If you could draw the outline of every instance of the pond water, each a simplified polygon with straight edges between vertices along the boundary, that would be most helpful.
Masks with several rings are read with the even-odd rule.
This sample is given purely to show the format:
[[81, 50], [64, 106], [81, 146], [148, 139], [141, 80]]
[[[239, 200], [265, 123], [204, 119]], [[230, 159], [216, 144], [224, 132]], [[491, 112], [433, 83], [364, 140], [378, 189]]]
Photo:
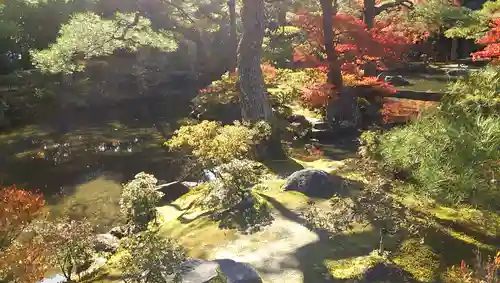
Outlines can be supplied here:
[[188, 99], [180, 96], [173, 98], [141, 98], [78, 110], [74, 109], [48, 115], [32, 124], [9, 132], [0, 133], [0, 185], [7, 186], [15, 183], [19, 188], [38, 189], [44, 193], [52, 217], [68, 214], [75, 219], [86, 218], [94, 224], [99, 232], [103, 232], [120, 222], [118, 201], [123, 183], [131, 179], [137, 173], [143, 171], [152, 173], [162, 180], [173, 181], [180, 170], [175, 158], [162, 145], [168, 135], [177, 127], [176, 122], [189, 112]]

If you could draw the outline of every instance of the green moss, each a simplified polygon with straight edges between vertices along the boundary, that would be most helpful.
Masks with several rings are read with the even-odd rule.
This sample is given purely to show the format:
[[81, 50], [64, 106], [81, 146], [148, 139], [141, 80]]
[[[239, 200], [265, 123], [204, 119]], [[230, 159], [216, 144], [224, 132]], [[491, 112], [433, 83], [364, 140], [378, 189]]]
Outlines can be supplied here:
[[429, 247], [420, 243], [420, 241], [415, 239], [410, 239], [403, 242], [403, 243], [398, 253], [394, 259], [394, 262], [411, 274], [418, 280], [424, 282], [434, 282], [437, 278], [438, 272], [440, 265], [440, 257]]
[[324, 261], [330, 272], [330, 274], [339, 279], [346, 279], [359, 278], [365, 271], [379, 263], [386, 261], [386, 259], [380, 256], [376, 252], [372, 252], [370, 255], [356, 257], [334, 261]]

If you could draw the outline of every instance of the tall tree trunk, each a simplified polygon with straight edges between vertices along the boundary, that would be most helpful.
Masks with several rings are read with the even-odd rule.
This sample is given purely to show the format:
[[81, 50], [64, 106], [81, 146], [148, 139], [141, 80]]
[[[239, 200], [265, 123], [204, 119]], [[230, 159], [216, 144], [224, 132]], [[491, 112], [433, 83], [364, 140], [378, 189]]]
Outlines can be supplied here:
[[343, 81], [340, 68], [340, 63], [338, 59], [338, 55], [335, 49], [333, 38], [333, 25], [332, 18], [336, 13], [334, 13], [333, 2], [332, 0], [320, 0], [320, 2], [322, 9], [323, 26], [325, 50], [327, 56], [329, 67], [328, 78], [328, 82], [334, 85], [339, 92], [343, 89]]
[[458, 58], [458, 52], [459, 42], [457, 38], [453, 38], [451, 39], [451, 43], [450, 60], [452, 61], [456, 61]]
[[231, 55], [230, 64], [230, 71], [235, 71], [237, 64], [237, 50], [238, 46], [237, 37], [236, 14], [236, 1], [234, 0], [228, 0], [228, 4], [230, 20], [230, 44], [231, 52], [230, 57]]
[[328, 82], [334, 85], [336, 90], [339, 94], [339, 99], [335, 101], [329, 101], [329, 104], [327, 108], [327, 121], [333, 124], [352, 125], [357, 123], [359, 114], [359, 110], [357, 104], [357, 98], [353, 90], [349, 88], [344, 88], [342, 75], [338, 55], [335, 49], [333, 37], [333, 17], [337, 12], [337, 3], [331, 0], [320, 0], [322, 10], [323, 26], [325, 50], [328, 57], [329, 72], [328, 75]]
[[262, 45], [265, 32], [264, 9], [264, 0], [244, 0], [241, 14], [243, 26], [242, 35], [238, 48], [238, 70], [240, 94], [240, 101], [243, 121], [252, 122], [264, 121], [270, 124], [273, 129], [273, 133], [269, 139], [260, 144], [257, 148], [257, 158], [262, 160], [266, 158], [275, 157], [281, 158], [284, 154], [280, 141], [279, 136], [274, 126], [275, 122], [271, 105], [264, 88], [264, 81], [261, 66], [261, 61]]
[[[374, 26], [374, 20], [376, 15], [375, 6], [375, 0], [364, 0], [363, 15], [363, 21], [365, 24], [368, 30], [371, 30]], [[376, 76], [376, 64], [373, 62], [366, 62], [363, 67], [364, 71], [364, 76]]]

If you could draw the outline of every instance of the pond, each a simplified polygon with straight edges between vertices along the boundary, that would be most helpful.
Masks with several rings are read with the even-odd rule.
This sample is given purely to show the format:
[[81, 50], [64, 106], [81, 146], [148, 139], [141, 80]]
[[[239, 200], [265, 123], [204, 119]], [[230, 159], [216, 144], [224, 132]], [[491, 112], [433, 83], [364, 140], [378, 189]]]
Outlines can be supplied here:
[[189, 113], [188, 98], [181, 95], [176, 97], [141, 98], [124, 100], [108, 105], [96, 106], [78, 110], [73, 109], [51, 114], [39, 119], [33, 124], [8, 132], [0, 133], [0, 185], [5, 186], [16, 184], [19, 188], [38, 189], [43, 192], [48, 203], [47, 207], [53, 217], [65, 214], [75, 219], [85, 218], [93, 223], [98, 232], [103, 232], [121, 222], [118, 203], [123, 183], [128, 181], [137, 173], [142, 171], [153, 173], [160, 180], [173, 181], [180, 170], [176, 160], [162, 145], [166, 138], [177, 126], [177, 121]]

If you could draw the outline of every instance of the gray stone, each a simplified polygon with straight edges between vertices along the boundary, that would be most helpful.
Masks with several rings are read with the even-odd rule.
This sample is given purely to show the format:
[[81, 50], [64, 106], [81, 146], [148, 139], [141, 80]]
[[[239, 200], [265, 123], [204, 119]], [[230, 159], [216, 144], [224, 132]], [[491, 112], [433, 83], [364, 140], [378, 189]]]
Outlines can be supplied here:
[[397, 75], [393, 76], [385, 76], [384, 81], [394, 86], [405, 86], [410, 85], [410, 82], [400, 75]]
[[174, 201], [180, 197], [188, 192], [191, 189], [181, 182], [176, 181], [165, 184], [163, 184], [157, 187], [157, 190], [163, 193], [164, 194], [162, 200], [164, 202], [170, 202]]
[[313, 197], [330, 197], [334, 194], [338, 194], [341, 190], [341, 186], [342, 182], [340, 178], [331, 175], [326, 172], [321, 170], [311, 169], [305, 169], [295, 172], [287, 178], [286, 182], [283, 187], [284, 190], [287, 191], [291, 190], [300, 192], [306, 195]]
[[101, 251], [115, 253], [117, 250], [119, 246], [119, 242], [120, 240], [116, 237], [110, 234], [97, 234], [94, 240], [94, 249], [99, 252]]
[[126, 236], [126, 229], [120, 226], [118, 226], [113, 228], [107, 233], [119, 239], [121, 239]]
[[227, 283], [262, 283], [262, 280], [256, 270], [251, 265], [227, 259], [220, 259], [211, 261], [207, 261], [199, 259], [190, 259], [181, 265], [182, 283], [206, 283], [218, 276], [218, 271], [222, 273], [227, 279]]

